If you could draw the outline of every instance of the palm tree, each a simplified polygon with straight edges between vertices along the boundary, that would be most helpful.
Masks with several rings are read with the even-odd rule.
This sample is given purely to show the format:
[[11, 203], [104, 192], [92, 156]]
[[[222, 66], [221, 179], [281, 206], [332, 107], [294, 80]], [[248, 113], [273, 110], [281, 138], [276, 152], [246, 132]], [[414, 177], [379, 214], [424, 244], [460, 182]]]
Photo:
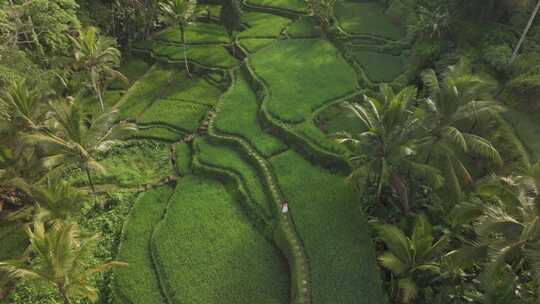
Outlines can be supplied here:
[[47, 178], [45, 185], [34, 185], [31, 189], [30, 194], [36, 204], [36, 208], [35, 217], [38, 222], [51, 223], [68, 219], [78, 211], [79, 211], [83, 204], [87, 199], [87, 193], [79, 189], [74, 187], [69, 183], [58, 178]]
[[447, 246], [449, 239], [445, 236], [435, 241], [431, 226], [424, 216], [417, 216], [411, 236], [407, 237], [405, 233], [399, 228], [391, 224], [376, 225], [375, 228], [380, 239], [385, 243], [388, 250], [381, 254], [378, 259], [382, 266], [390, 271], [397, 281], [397, 292], [396, 296], [400, 299], [401, 303], [411, 303], [417, 296], [420, 284], [430, 277], [442, 275], [441, 265], [441, 261], [444, 255], [443, 251]]
[[114, 39], [101, 35], [96, 27], [89, 27], [79, 32], [77, 38], [71, 37], [76, 49], [75, 54], [76, 63], [78, 67], [84, 69], [89, 73], [90, 85], [99, 98], [102, 110], [104, 110], [103, 94], [106, 88], [106, 81], [111, 78], [118, 78], [127, 83], [127, 78], [120, 72], [114, 68], [120, 65], [121, 53], [116, 47], [116, 43]]
[[197, 4], [197, 0], [164, 0], [159, 3], [161, 13], [160, 20], [165, 24], [172, 27], [179, 27], [180, 31], [181, 44], [182, 44], [186, 72], [189, 78], [192, 78], [189, 68], [187, 57], [187, 47], [185, 33], [187, 27], [193, 20], [195, 16], [195, 11]]
[[476, 235], [476, 240], [468, 240], [469, 244], [458, 250], [449, 255], [458, 267], [468, 266], [470, 261], [478, 261], [478, 259], [487, 259], [486, 276], [492, 276], [496, 272], [504, 269], [505, 265], [511, 265], [516, 274], [528, 266], [533, 274], [540, 289], [540, 164], [531, 167], [529, 176], [492, 177], [480, 182], [477, 188], [479, 199], [457, 205], [452, 214], [457, 223], [473, 222]]
[[44, 90], [36, 86], [33, 86], [26, 81], [28, 80], [16, 80], [4, 91], [0, 95], [0, 102], [6, 107], [8, 116], [11, 120], [11, 125], [16, 131], [20, 132], [38, 129], [45, 120], [45, 115], [47, 112], [47, 102], [53, 91]]
[[115, 261], [93, 265], [89, 263], [95, 248], [98, 237], [85, 238], [81, 236], [80, 230], [77, 224], [68, 222], [58, 222], [47, 229], [43, 222], [36, 221], [33, 225], [33, 229], [27, 228], [30, 244], [29, 251], [33, 257], [31, 262], [20, 260], [12, 260], [0, 262], [0, 269], [6, 272], [12, 280], [40, 280], [50, 283], [57, 289], [65, 304], [71, 304], [76, 298], [86, 298], [95, 303], [98, 297], [98, 291], [91, 283], [91, 277], [95, 274], [119, 266], [126, 266], [127, 264]]
[[377, 99], [365, 96], [364, 104], [347, 104], [350, 110], [364, 127], [366, 131], [359, 134], [338, 133], [335, 136], [339, 142], [348, 145], [353, 151], [349, 160], [354, 170], [347, 179], [360, 182], [367, 174], [376, 174], [377, 183], [376, 199], [380, 202], [383, 185], [389, 182], [395, 192], [399, 194], [402, 209], [406, 212], [409, 208], [407, 178], [410, 173], [417, 174], [431, 182], [436, 186], [440, 185], [442, 181], [438, 172], [435, 168], [415, 161], [417, 145], [422, 137], [422, 121], [415, 117], [412, 106], [416, 96], [416, 87], [407, 87], [396, 95], [388, 85], [381, 85], [381, 99]]
[[501, 166], [502, 159], [495, 147], [487, 139], [471, 133], [482, 119], [492, 119], [499, 112], [504, 109], [494, 101], [480, 100], [489, 88], [490, 84], [481, 78], [472, 74], [469, 65], [464, 61], [460, 61], [457, 65], [449, 67], [443, 75], [441, 82], [434, 70], [427, 70], [422, 73], [422, 78], [428, 97], [423, 100], [424, 120], [426, 127], [429, 131], [429, 137], [424, 141], [423, 145], [427, 163], [437, 167], [445, 173], [446, 189], [451, 194], [451, 198], [456, 202], [460, 200], [462, 196], [461, 184], [472, 184], [472, 176], [462, 160], [463, 153], [472, 153], [486, 158]]
[[56, 129], [52, 130], [44, 130], [28, 135], [27, 139], [43, 145], [46, 150], [49, 151], [49, 155], [43, 158], [43, 163], [45, 167], [53, 169], [55, 168], [75, 166], [81, 169], [85, 172], [94, 196], [96, 195], [94, 184], [92, 178], [91, 171], [104, 172], [105, 168], [96, 160], [96, 156], [109, 150], [115, 145], [119, 143], [129, 132], [137, 130], [136, 124], [125, 121], [116, 122], [118, 112], [115, 110], [109, 112], [105, 112], [96, 118], [88, 119], [81, 110], [77, 102], [73, 103], [55, 108], [54, 107], [53, 116], [56, 122]]
[[540, 9], [540, 0], [539, 0], [533, 11], [527, 24], [523, 31], [523, 32], [513, 52], [509, 62], [512, 63], [515, 59], [516, 58], [519, 51], [532, 25], [533, 24], [537, 14]]
[[0, 201], [0, 211], [4, 202], [10, 202], [20, 206], [22, 202], [20, 194], [28, 189], [30, 185], [39, 180], [43, 175], [39, 167], [39, 154], [35, 147], [21, 139], [25, 133], [39, 130], [45, 127], [47, 120], [48, 106], [48, 102], [51, 95], [50, 91], [30, 85], [26, 80], [14, 81], [5, 91], [0, 92], [0, 104], [4, 106], [8, 119], [4, 129], [1, 131], [2, 143], [0, 147], [0, 197], [5, 198]]

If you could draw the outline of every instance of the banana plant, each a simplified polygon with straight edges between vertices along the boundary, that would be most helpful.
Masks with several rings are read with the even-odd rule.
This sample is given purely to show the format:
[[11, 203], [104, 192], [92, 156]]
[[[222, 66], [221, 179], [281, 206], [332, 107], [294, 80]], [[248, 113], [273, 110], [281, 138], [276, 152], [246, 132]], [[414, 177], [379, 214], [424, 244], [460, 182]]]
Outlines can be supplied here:
[[519, 176], [500, 177], [494, 176], [480, 182], [476, 189], [477, 195], [476, 200], [471, 200], [457, 205], [452, 213], [455, 224], [468, 222], [472, 223], [476, 238], [468, 240], [468, 244], [449, 254], [449, 260], [457, 267], [465, 267], [470, 266], [471, 262], [487, 262], [485, 273], [487, 277], [493, 276], [497, 273], [509, 267], [516, 273], [526, 269], [531, 271], [538, 287], [540, 287], [540, 163], [530, 168], [527, 175]]
[[444, 252], [449, 240], [447, 236], [443, 236], [436, 240], [430, 224], [424, 215], [418, 215], [415, 221], [412, 233], [409, 237], [406, 233], [396, 226], [388, 224], [376, 224], [375, 229], [378, 235], [379, 239], [385, 243], [387, 250], [378, 257], [379, 262], [381, 266], [391, 272], [393, 278], [392, 282], [396, 290], [395, 299], [401, 303], [413, 303], [422, 288], [427, 287], [433, 278], [439, 277], [443, 275], [442, 262]]

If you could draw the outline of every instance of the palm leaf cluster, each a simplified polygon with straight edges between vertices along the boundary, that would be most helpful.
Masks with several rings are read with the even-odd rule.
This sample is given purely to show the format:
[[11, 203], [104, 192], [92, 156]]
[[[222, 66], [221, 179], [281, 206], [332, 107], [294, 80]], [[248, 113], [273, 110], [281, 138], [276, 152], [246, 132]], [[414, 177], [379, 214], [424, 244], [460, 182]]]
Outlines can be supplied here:
[[187, 56], [187, 46], [185, 32], [188, 25], [194, 21], [195, 17], [195, 12], [197, 5], [197, 0], [164, 0], [159, 2], [160, 13], [159, 20], [165, 25], [173, 27], [179, 27], [180, 31], [180, 39], [182, 46], [185, 66], [187, 75], [191, 78]]
[[136, 131], [137, 128], [135, 124], [125, 121], [117, 122], [117, 110], [102, 113], [97, 117], [89, 120], [76, 102], [70, 104], [58, 105], [53, 112], [55, 124], [54, 132], [47, 129], [27, 135], [26, 139], [35, 143], [41, 146], [46, 150], [48, 155], [42, 159], [43, 165], [47, 168], [51, 169], [60, 168], [71, 165], [82, 169], [86, 174], [93, 192], [95, 193], [95, 189], [91, 175], [91, 171], [104, 172], [105, 168], [96, 160], [96, 156], [106, 152], [132, 131]]
[[29, 250], [33, 257], [31, 264], [23, 260], [12, 260], [0, 262], [0, 269], [5, 271], [12, 279], [32, 280], [39, 279], [54, 285], [61, 295], [65, 304], [73, 303], [72, 299], [86, 298], [95, 303], [98, 297], [98, 290], [89, 283], [92, 277], [96, 273], [104, 271], [113, 267], [126, 265], [119, 262], [111, 262], [94, 265], [88, 264], [95, 249], [97, 236], [86, 238], [81, 236], [81, 232], [77, 224], [69, 222], [57, 222], [49, 228], [42, 222], [37, 221], [27, 231], [30, 242]]
[[80, 31], [76, 38], [72, 37], [72, 41], [75, 47], [75, 62], [78, 69], [86, 70], [88, 73], [90, 86], [98, 96], [102, 110], [104, 109], [103, 93], [106, 89], [105, 85], [107, 80], [113, 78], [118, 78], [127, 83], [127, 78], [120, 72], [114, 69], [120, 65], [121, 53], [116, 47], [116, 41], [109, 37], [100, 35], [98, 29], [94, 27], [89, 27]]
[[347, 105], [364, 129], [360, 134], [336, 134], [338, 141], [348, 145], [353, 152], [349, 160], [353, 168], [350, 179], [359, 182], [371, 177], [375, 177], [377, 186], [376, 197], [380, 201], [383, 187], [386, 183], [397, 193], [404, 211], [409, 210], [408, 192], [413, 182], [418, 179], [436, 189], [443, 186], [452, 201], [457, 202], [462, 196], [462, 185], [472, 185], [473, 179], [464, 160], [469, 155], [479, 156], [498, 165], [502, 165], [502, 158], [490, 141], [474, 133], [477, 124], [491, 119], [503, 109], [497, 102], [482, 99], [489, 90], [490, 84], [472, 73], [466, 62], [462, 62], [449, 68], [440, 78], [432, 69], [422, 73], [425, 91], [420, 97], [415, 87], [408, 87], [395, 94], [389, 86], [382, 85], [378, 96], [372, 97], [365, 96], [362, 103]]
[[455, 267], [466, 267], [479, 260], [487, 260], [486, 275], [490, 278], [510, 264], [515, 271], [521, 269], [527, 264], [532, 273], [538, 287], [540, 285], [540, 163], [530, 168], [530, 175], [502, 177], [491, 176], [479, 182], [477, 186], [476, 195], [471, 199], [456, 206], [452, 214], [455, 224], [473, 222], [473, 229], [476, 237], [465, 245], [451, 254], [451, 260]]
[[403, 303], [413, 303], [414, 299], [418, 296], [420, 289], [418, 285], [421, 280], [427, 281], [442, 273], [441, 262], [444, 254], [444, 250], [448, 244], [449, 238], [444, 236], [435, 241], [430, 223], [421, 215], [416, 218], [412, 232], [409, 238], [401, 229], [393, 225], [386, 224], [374, 226], [378, 236], [384, 243], [388, 250], [381, 254], [378, 258], [380, 263], [384, 268], [389, 270], [396, 279], [397, 290], [396, 297]]

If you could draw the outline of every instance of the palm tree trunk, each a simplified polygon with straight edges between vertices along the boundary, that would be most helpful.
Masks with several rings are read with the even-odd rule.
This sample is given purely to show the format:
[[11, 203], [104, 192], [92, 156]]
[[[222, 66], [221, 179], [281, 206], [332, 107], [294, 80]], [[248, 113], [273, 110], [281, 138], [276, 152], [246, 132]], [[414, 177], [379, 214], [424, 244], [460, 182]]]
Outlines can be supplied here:
[[72, 304], [71, 300], [69, 298], [65, 289], [64, 285], [62, 284], [63, 285], [58, 285], [58, 289], [62, 296], [64, 304]]
[[184, 25], [182, 25], [180, 26], [181, 36], [181, 44], [182, 42], [184, 60], [186, 71], [189, 78], [192, 79], [192, 76], [190, 72], [189, 67], [187, 56], [187, 47], [185, 39], [185, 34]]
[[88, 167], [85, 167], [85, 171], [87, 176], [87, 178], [91, 187], [91, 189], [95, 199], [97, 200], [97, 196], [95, 188], [92, 177], [90, 171]]
[[383, 186], [384, 175], [385, 163], [383, 158], [381, 161], [381, 162], [378, 179], [377, 186], [376, 199], [378, 203], [381, 203], [382, 186]]
[[515, 59], [525, 39], [527, 34], [531, 27], [537, 14], [540, 9], [540, 0], [539, 0], [530, 18], [526, 27], [525, 28], [519, 41], [515, 48], [513, 53], [510, 59], [510, 63], [512, 63]]

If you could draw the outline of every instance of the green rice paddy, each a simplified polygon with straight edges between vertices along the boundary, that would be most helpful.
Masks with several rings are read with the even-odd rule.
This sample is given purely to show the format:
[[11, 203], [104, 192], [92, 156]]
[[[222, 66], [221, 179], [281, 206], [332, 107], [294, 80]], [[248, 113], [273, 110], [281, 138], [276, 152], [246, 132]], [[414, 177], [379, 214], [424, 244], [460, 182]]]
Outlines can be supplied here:
[[[187, 28], [187, 57], [193, 68], [193, 78], [186, 77], [178, 29], [165, 29], [141, 47], [157, 62], [122, 95], [118, 106], [125, 118], [135, 121], [142, 129], [131, 139], [136, 142], [141, 138], [157, 140], [166, 148], [156, 150], [158, 157], [147, 157], [154, 169], [163, 173], [146, 172], [137, 181], [161, 180], [171, 174], [177, 177], [169, 184], [176, 189], [164, 187], [144, 192], [135, 203], [125, 227], [119, 256], [136, 266], [118, 271], [114, 286], [119, 301], [124, 304], [151, 303], [216, 303], [225, 304], [256, 303], [281, 304], [386, 303], [360, 197], [344, 180], [343, 175], [322, 168], [330, 153], [335, 158], [342, 157], [348, 152], [327, 137], [327, 132], [349, 124], [332, 105], [358, 94], [361, 89], [356, 70], [335, 45], [321, 38], [319, 29], [309, 17], [297, 18], [307, 12], [306, 2], [293, 0], [267, 1], [246, 0], [247, 8], [242, 17], [245, 29], [230, 37], [217, 22], [216, 5], [198, 9], [198, 23]], [[362, 68], [373, 82], [391, 81], [402, 73], [401, 57], [365, 51], [360, 47], [351, 59]], [[375, 20], [385, 24], [386, 29], [364, 29], [374, 36], [384, 36], [395, 29], [383, 20]], [[376, 13], [365, 22], [373, 22], [380, 13], [378, 6], [359, 5]], [[290, 205], [290, 219], [277, 212], [285, 201]], [[341, 12], [339, 24], [346, 29], [349, 16]], [[122, 162], [138, 161], [135, 152], [133, 157], [121, 156]], [[133, 184], [134, 176], [119, 184]], [[129, 292], [140, 280], [138, 292]], [[284, 231], [285, 235], [273, 235], [277, 230]], [[326, 127], [315, 124], [324, 120]], [[237, 48], [229, 48], [232, 40]]]

